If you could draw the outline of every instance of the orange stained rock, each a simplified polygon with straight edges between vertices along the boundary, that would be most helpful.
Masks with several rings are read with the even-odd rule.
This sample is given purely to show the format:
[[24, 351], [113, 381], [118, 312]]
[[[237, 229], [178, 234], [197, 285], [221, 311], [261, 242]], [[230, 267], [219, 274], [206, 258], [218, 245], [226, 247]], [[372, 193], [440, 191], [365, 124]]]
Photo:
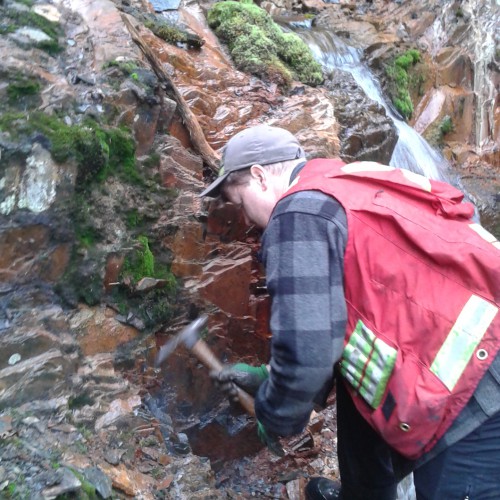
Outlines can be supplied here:
[[138, 335], [138, 331], [133, 327], [121, 323], [114, 319], [116, 312], [108, 308], [104, 309], [93, 309], [87, 320], [79, 327], [80, 333], [80, 344], [82, 352], [85, 356], [89, 356], [99, 353], [114, 352], [117, 347], [133, 339]]
[[155, 484], [155, 480], [151, 477], [134, 470], [127, 469], [124, 464], [120, 464], [116, 467], [101, 463], [100, 466], [104, 473], [106, 473], [112, 480], [112, 486], [128, 495], [136, 498], [140, 498], [144, 500], [153, 500], [154, 496], [151, 492]]

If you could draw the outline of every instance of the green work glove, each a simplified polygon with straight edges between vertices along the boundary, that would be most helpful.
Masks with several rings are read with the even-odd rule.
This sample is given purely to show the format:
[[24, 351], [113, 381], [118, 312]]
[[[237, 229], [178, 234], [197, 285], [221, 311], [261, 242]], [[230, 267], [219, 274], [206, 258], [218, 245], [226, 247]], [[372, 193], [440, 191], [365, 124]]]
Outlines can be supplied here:
[[262, 443], [266, 445], [269, 450], [274, 454], [278, 456], [284, 456], [285, 452], [281, 444], [277, 435], [267, 431], [261, 422], [257, 420], [257, 430], [258, 436]]
[[226, 366], [221, 371], [213, 371], [209, 374], [219, 389], [232, 401], [238, 401], [237, 390], [235, 384], [254, 397], [262, 382], [268, 378], [269, 374], [265, 365], [257, 366], [253, 366], [243, 363], [237, 363], [237, 364]]

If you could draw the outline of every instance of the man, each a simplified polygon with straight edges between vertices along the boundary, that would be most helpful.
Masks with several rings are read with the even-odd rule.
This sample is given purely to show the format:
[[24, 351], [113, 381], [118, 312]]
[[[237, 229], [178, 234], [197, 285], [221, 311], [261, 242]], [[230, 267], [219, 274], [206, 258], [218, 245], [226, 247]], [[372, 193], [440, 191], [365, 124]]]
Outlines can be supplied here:
[[267, 287], [272, 301], [270, 324], [272, 335], [270, 369], [239, 364], [227, 368], [217, 377], [220, 386], [230, 393], [234, 382], [249, 390], [256, 389], [255, 407], [260, 436], [270, 444], [276, 436], [287, 436], [303, 431], [315, 403], [324, 401], [335, 377], [337, 382], [338, 448], [341, 485], [325, 478], [313, 478], [306, 487], [307, 499], [394, 500], [398, 481], [412, 470], [418, 499], [500, 499], [500, 297], [500, 242], [472, 220], [473, 206], [462, 202], [463, 195], [453, 187], [406, 171], [370, 162], [347, 164], [338, 159], [306, 161], [304, 152], [295, 137], [284, 129], [262, 125], [237, 133], [225, 146], [219, 177], [199, 196], [219, 196], [241, 208], [248, 222], [264, 228], [261, 253], [266, 270]]

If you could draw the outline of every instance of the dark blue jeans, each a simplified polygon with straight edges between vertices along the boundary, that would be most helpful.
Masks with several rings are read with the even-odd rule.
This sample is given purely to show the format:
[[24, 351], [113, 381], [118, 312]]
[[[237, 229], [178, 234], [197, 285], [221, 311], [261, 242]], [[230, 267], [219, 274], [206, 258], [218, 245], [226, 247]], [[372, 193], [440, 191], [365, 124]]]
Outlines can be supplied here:
[[422, 466], [414, 470], [414, 462], [405, 459], [394, 452], [367, 423], [358, 412], [344, 386], [341, 380], [337, 384], [338, 453], [343, 500], [395, 500], [397, 484], [404, 476], [413, 471], [417, 500], [500, 500], [500, 413], [492, 417], [479, 428]]

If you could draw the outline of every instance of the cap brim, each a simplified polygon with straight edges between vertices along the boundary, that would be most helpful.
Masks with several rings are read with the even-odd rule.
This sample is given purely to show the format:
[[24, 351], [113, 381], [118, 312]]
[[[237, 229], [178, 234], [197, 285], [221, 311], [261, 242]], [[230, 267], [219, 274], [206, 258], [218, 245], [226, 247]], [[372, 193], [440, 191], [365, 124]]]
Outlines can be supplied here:
[[207, 196], [215, 198], [216, 197], [220, 195], [220, 190], [222, 186], [222, 184], [226, 179], [228, 176], [230, 172], [227, 173], [219, 177], [208, 186], [203, 192], [198, 195], [198, 197], [203, 197]]

